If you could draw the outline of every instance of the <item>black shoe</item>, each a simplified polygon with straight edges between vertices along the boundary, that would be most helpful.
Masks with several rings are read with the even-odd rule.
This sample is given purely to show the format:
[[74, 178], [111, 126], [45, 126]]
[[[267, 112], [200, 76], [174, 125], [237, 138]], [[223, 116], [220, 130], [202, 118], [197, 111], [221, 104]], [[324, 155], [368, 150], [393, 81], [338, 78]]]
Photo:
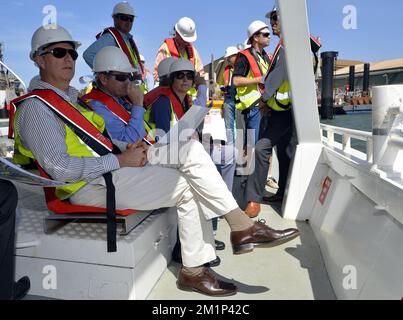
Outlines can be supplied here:
[[281, 195], [274, 194], [276, 195], [268, 196], [264, 196], [263, 199], [265, 202], [274, 203], [282, 203], [283, 201], [283, 196]]
[[178, 242], [176, 242], [176, 243], [173, 250], [172, 255], [172, 260], [177, 263], [182, 264], [181, 247], [180, 243]]
[[14, 284], [14, 290], [13, 299], [16, 300], [20, 300], [24, 298], [28, 292], [30, 288], [30, 279], [26, 276], [24, 276]]
[[205, 267], [216, 267], [220, 265], [221, 261], [221, 260], [217, 255], [216, 259], [213, 260], [208, 263], [204, 264]]
[[224, 250], [225, 248], [225, 243], [221, 241], [217, 240], [215, 240], [215, 249], [218, 251]]

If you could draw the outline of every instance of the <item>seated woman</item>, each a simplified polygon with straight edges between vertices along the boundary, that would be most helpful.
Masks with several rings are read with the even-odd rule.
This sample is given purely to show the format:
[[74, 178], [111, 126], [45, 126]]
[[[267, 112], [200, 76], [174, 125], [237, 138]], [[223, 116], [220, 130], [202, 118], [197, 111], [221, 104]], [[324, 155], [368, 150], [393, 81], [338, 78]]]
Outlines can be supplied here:
[[[168, 132], [172, 127], [189, 109], [193, 105], [207, 106], [207, 87], [204, 79], [200, 77], [196, 77], [195, 69], [188, 59], [177, 59], [171, 63], [169, 70], [169, 79], [168, 86], [159, 91], [157, 95], [146, 105], [147, 111], [145, 115], [145, 120], [153, 129], [157, 129]], [[197, 98], [193, 102], [188, 92], [196, 85], [197, 87]]]
[[[203, 106], [207, 105], [207, 88], [205, 84], [205, 80], [197, 76], [194, 68], [190, 61], [183, 59], [179, 59], [171, 64], [169, 75], [169, 87], [159, 91], [159, 96], [153, 97], [154, 102], [147, 106], [147, 111], [145, 117], [145, 121], [149, 124], [151, 128], [161, 130], [167, 133], [172, 127], [189, 109], [193, 104]], [[216, 165], [218, 170], [222, 176], [230, 191], [232, 191], [233, 178], [235, 170], [234, 152], [232, 147], [227, 149], [223, 154], [225, 159]], [[192, 102], [191, 98], [188, 93], [191, 88], [197, 86], [198, 95], [196, 100]], [[179, 254], [181, 250], [178, 243], [174, 250], [174, 260], [180, 262]], [[222, 241], [215, 240], [217, 250], [225, 250], [225, 245]], [[217, 229], [217, 219], [213, 219], [213, 226], [215, 233]], [[216, 265], [220, 262], [216, 260]], [[212, 153], [217, 150], [211, 150]]]

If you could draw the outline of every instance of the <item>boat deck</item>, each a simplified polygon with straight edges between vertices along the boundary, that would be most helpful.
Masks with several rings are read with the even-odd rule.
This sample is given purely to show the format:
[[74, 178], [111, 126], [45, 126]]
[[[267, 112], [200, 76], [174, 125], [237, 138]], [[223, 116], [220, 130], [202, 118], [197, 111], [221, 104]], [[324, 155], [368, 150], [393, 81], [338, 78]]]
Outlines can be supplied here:
[[[325, 268], [320, 249], [309, 223], [291, 221], [282, 219], [278, 213], [281, 209], [264, 204], [259, 219], [265, 219], [272, 228], [280, 228], [297, 227], [301, 233], [301, 237], [280, 246], [269, 248], [255, 249], [254, 252], [242, 255], [233, 255], [229, 242], [230, 230], [225, 220], [220, 220], [216, 239], [226, 242], [226, 250], [216, 252], [221, 259], [221, 265], [213, 269], [217, 274], [225, 276], [220, 279], [232, 281], [239, 287], [239, 293], [229, 299], [240, 300], [330, 300], [336, 299]], [[179, 269], [180, 265], [172, 261], [165, 272], [148, 297], [149, 300], [184, 300], [217, 299], [195, 293], [182, 291], [176, 288], [176, 275]]]
[[[259, 219], [264, 219], [272, 228], [279, 228], [298, 227], [301, 233], [301, 237], [277, 247], [262, 249], [255, 249], [254, 252], [242, 255], [233, 255], [229, 242], [230, 230], [225, 220], [219, 220], [219, 226], [216, 238], [226, 243], [226, 250], [216, 252], [223, 262], [213, 270], [224, 279], [235, 282], [239, 289], [239, 293], [231, 298], [237, 300], [277, 300], [288, 299], [293, 300], [332, 299], [336, 298], [329, 280], [318, 243], [308, 222], [297, 222], [283, 219], [279, 214], [280, 206], [263, 205]], [[148, 300], [190, 300], [213, 299], [196, 293], [180, 291], [176, 286], [176, 275], [180, 265], [172, 261], [148, 296]], [[24, 207], [29, 206], [33, 210], [37, 206], [32, 202], [40, 202], [43, 207], [42, 201], [38, 201], [38, 195], [27, 191], [25, 186], [18, 184], [20, 206]], [[43, 299], [43, 297], [30, 295], [26, 299]]]

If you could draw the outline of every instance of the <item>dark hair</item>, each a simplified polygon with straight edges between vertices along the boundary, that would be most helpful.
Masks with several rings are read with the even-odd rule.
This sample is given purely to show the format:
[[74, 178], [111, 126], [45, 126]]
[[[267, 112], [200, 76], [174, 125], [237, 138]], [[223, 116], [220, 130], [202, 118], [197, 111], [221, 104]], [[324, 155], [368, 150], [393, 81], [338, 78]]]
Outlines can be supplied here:
[[[195, 75], [196, 77], [196, 73], [195, 71], [187, 70], [182, 70], [180, 71], [174, 72], [169, 75], [169, 85], [172, 85], [174, 81], [176, 74], [187, 71], [189, 72], [193, 72]], [[193, 87], [195, 84], [195, 80], [193, 80]]]
[[160, 79], [159, 85], [161, 86], [165, 86], [165, 87], [170, 85], [170, 79], [168, 75], [164, 75], [166, 76], [161, 76]]

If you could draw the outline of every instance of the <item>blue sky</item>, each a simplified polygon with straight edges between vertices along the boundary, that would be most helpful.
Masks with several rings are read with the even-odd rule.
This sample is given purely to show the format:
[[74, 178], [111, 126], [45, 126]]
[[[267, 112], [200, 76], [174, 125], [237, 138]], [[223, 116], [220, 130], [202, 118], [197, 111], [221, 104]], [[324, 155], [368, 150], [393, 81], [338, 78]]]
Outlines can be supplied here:
[[[227, 1], [197, 0], [177, 1], [149, 0], [147, 1], [129, 1], [134, 8], [137, 16], [132, 32], [140, 50], [147, 60], [147, 68], [152, 69], [156, 52], [164, 37], [169, 37], [174, 24], [181, 16], [188, 16], [194, 19], [197, 25], [198, 39], [195, 44], [200, 53], [205, 64], [210, 63], [212, 53], [216, 58], [222, 56], [227, 46], [242, 43], [246, 38], [246, 29], [250, 22], [259, 19], [265, 21], [265, 13], [273, 7], [274, 0], [263, 1], [255, 0], [237, 0]], [[403, 38], [399, 21], [403, 10], [403, 1], [393, 0], [376, 1], [372, 0], [307, 0], [310, 30], [313, 35], [320, 36], [323, 44], [323, 51], [339, 51], [339, 58], [360, 60], [369, 62], [403, 57]], [[41, 25], [45, 16], [42, 12], [45, 5], [54, 5], [57, 9], [58, 23], [68, 29], [74, 38], [82, 42], [81, 53], [90, 45], [99, 31], [112, 24], [111, 14], [113, 7], [118, 1], [73, 0], [69, 1], [53, 0], [0, 0], [1, 23], [0, 32], [0, 40], [4, 45], [5, 62], [27, 83], [38, 71], [28, 58], [32, 33]], [[343, 24], [346, 14], [343, 14], [343, 8], [348, 5], [353, 5], [357, 10], [357, 29], [344, 30]], [[92, 73], [81, 57], [77, 60], [76, 76], [72, 83], [77, 87], [82, 87], [78, 81], [79, 76]], [[273, 52], [276, 42], [273, 38], [269, 51]]]

